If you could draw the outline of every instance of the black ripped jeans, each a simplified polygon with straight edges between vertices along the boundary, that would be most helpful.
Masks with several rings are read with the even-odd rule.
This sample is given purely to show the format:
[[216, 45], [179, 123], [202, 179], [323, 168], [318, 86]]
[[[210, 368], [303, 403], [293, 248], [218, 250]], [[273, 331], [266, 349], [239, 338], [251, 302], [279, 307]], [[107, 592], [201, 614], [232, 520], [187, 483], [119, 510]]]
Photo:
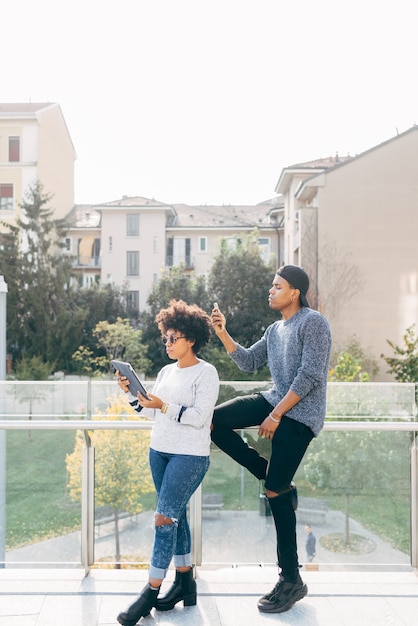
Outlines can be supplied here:
[[278, 563], [286, 580], [292, 581], [297, 579], [299, 568], [296, 539], [296, 518], [288, 490], [291, 482], [313, 436], [311, 428], [284, 415], [272, 439], [271, 457], [269, 461], [263, 457], [253, 448], [249, 446], [235, 430], [248, 428], [252, 426], [259, 426], [274, 408], [258, 393], [253, 395], [238, 397], [215, 407], [213, 421], [212, 440], [222, 450], [259, 479], [265, 479], [265, 488], [276, 493], [286, 492], [269, 500], [276, 528]]

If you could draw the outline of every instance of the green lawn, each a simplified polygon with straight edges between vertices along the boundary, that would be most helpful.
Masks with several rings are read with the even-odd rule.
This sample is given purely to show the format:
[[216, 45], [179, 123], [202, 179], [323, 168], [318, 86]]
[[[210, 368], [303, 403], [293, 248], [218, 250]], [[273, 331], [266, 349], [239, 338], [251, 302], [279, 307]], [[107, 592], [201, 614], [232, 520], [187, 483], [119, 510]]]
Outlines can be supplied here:
[[[410, 528], [409, 517], [410, 513], [409, 500], [409, 496], [396, 496], [386, 493], [382, 495], [375, 494], [371, 495], [359, 495], [352, 498], [350, 505], [350, 517], [357, 521], [387, 542], [394, 548], [408, 554], [410, 550]], [[335, 509], [345, 511], [345, 500], [341, 497], [334, 497], [329, 499], [330, 505]]]
[[[72, 531], [80, 527], [81, 511], [80, 504], [71, 500], [66, 487], [67, 475], [65, 464], [65, 454], [73, 451], [75, 435], [74, 431], [34, 431], [29, 435], [27, 431], [7, 431], [6, 545], [8, 550]], [[408, 554], [410, 542], [409, 519], [409, 495], [405, 490], [402, 494], [380, 493], [366, 494], [353, 497], [350, 504], [350, 516], [390, 543], [395, 548]], [[259, 482], [246, 471], [242, 471], [238, 465], [215, 448], [211, 455], [211, 467], [204, 481], [204, 493], [222, 493], [225, 510], [257, 510], [259, 506]], [[345, 511], [345, 498], [328, 493], [313, 493], [303, 480], [298, 480], [299, 494], [323, 497], [328, 500], [330, 509]], [[144, 510], [152, 510], [155, 506], [155, 494], [146, 494], [142, 499]]]
[[75, 431], [7, 431], [6, 449], [6, 546], [8, 550], [40, 540], [63, 534], [78, 527], [81, 519], [80, 504], [71, 500], [66, 489], [66, 479], [65, 454], [74, 450]]

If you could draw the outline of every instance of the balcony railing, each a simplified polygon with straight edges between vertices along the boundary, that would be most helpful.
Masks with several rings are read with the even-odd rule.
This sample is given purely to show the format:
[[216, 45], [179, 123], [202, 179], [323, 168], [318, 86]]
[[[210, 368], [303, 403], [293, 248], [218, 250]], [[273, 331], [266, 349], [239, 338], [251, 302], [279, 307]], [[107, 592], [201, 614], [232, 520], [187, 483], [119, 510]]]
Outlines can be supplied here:
[[101, 268], [101, 256], [79, 256], [74, 259], [73, 266], [75, 268]]
[[185, 255], [182, 259], [176, 258], [172, 255], [166, 255], [166, 262], [165, 260], [166, 267], [172, 267], [175, 265], [183, 265], [187, 270], [194, 269], [195, 262], [191, 255]]
[[[8, 566], [42, 564], [91, 568], [107, 564], [143, 564], [149, 562], [152, 545], [152, 519], [155, 508], [155, 497], [149, 474], [147, 452], [151, 423], [132, 416], [129, 406], [114, 381], [83, 381], [79, 382], [0, 382], [0, 564]], [[360, 384], [333, 383], [329, 385], [327, 421], [322, 435], [313, 441], [296, 476], [300, 498], [297, 529], [300, 558], [304, 559], [305, 522], [312, 525], [318, 541], [316, 564], [320, 567], [367, 567], [372, 563], [387, 568], [418, 567], [417, 529], [418, 523], [418, 460], [415, 386], [407, 384], [364, 383]], [[189, 512], [193, 541], [193, 556], [195, 564], [244, 563], [275, 563], [275, 536], [272, 519], [258, 481], [215, 447], [211, 454], [211, 467], [203, 483], [192, 499]], [[139, 493], [130, 492], [129, 496], [136, 499], [136, 506], [118, 507], [117, 550], [114, 512], [110, 504], [132, 479], [127, 474], [133, 454], [142, 476], [131, 486], [140, 485]], [[225, 382], [221, 393], [233, 396], [268, 387], [269, 383]], [[257, 429], [247, 429], [240, 434], [267, 455], [269, 442], [258, 440]], [[341, 542], [346, 536], [348, 524], [351, 538], [359, 538], [355, 550], [341, 550]], [[41, 513], [48, 502], [48, 516]]]

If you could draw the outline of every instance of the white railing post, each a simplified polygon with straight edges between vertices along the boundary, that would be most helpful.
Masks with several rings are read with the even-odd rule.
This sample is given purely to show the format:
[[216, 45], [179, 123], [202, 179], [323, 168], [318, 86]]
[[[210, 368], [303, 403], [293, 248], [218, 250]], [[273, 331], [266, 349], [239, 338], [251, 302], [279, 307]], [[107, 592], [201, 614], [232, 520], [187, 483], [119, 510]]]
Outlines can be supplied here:
[[189, 516], [192, 544], [192, 561], [194, 565], [199, 566], [202, 564], [202, 485], [199, 486], [193, 495], [190, 501]]
[[95, 476], [94, 472], [95, 450], [91, 445], [91, 439], [88, 431], [84, 430], [85, 445], [82, 451], [82, 492], [81, 511], [82, 515], [81, 522], [81, 562], [85, 569], [85, 574], [88, 575], [90, 568], [94, 563], [94, 480]]
[[417, 437], [415, 435], [411, 449], [411, 564], [416, 570], [418, 567], [418, 488], [418, 456]]
[[[6, 517], [6, 430], [0, 430], [0, 567], [4, 567], [5, 557]], [[0, 380], [6, 381], [6, 356], [7, 352], [6, 347], [6, 329], [7, 317], [6, 313], [7, 305], [7, 294], [8, 288], [3, 276], [0, 276]], [[1, 414], [4, 415], [3, 406], [1, 406]], [[0, 402], [3, 403], [3, 398], [0, 398]]]

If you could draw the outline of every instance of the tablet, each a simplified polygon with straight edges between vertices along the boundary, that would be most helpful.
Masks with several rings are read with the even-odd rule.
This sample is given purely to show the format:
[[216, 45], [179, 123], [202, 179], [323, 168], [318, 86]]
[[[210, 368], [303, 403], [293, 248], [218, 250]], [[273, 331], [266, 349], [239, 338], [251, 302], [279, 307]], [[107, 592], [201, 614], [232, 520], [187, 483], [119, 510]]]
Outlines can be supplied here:
[[138, 376], [133, 368], [130, 363], [116, 360], [112, 360], [111, 362], [115, 370], [119, 371], [122, 376], [126, 377], [129, 381], [129, 392], [136, 397], [139, 391], [147, 400], [150, 400], [146, 390], [142, 384]]

